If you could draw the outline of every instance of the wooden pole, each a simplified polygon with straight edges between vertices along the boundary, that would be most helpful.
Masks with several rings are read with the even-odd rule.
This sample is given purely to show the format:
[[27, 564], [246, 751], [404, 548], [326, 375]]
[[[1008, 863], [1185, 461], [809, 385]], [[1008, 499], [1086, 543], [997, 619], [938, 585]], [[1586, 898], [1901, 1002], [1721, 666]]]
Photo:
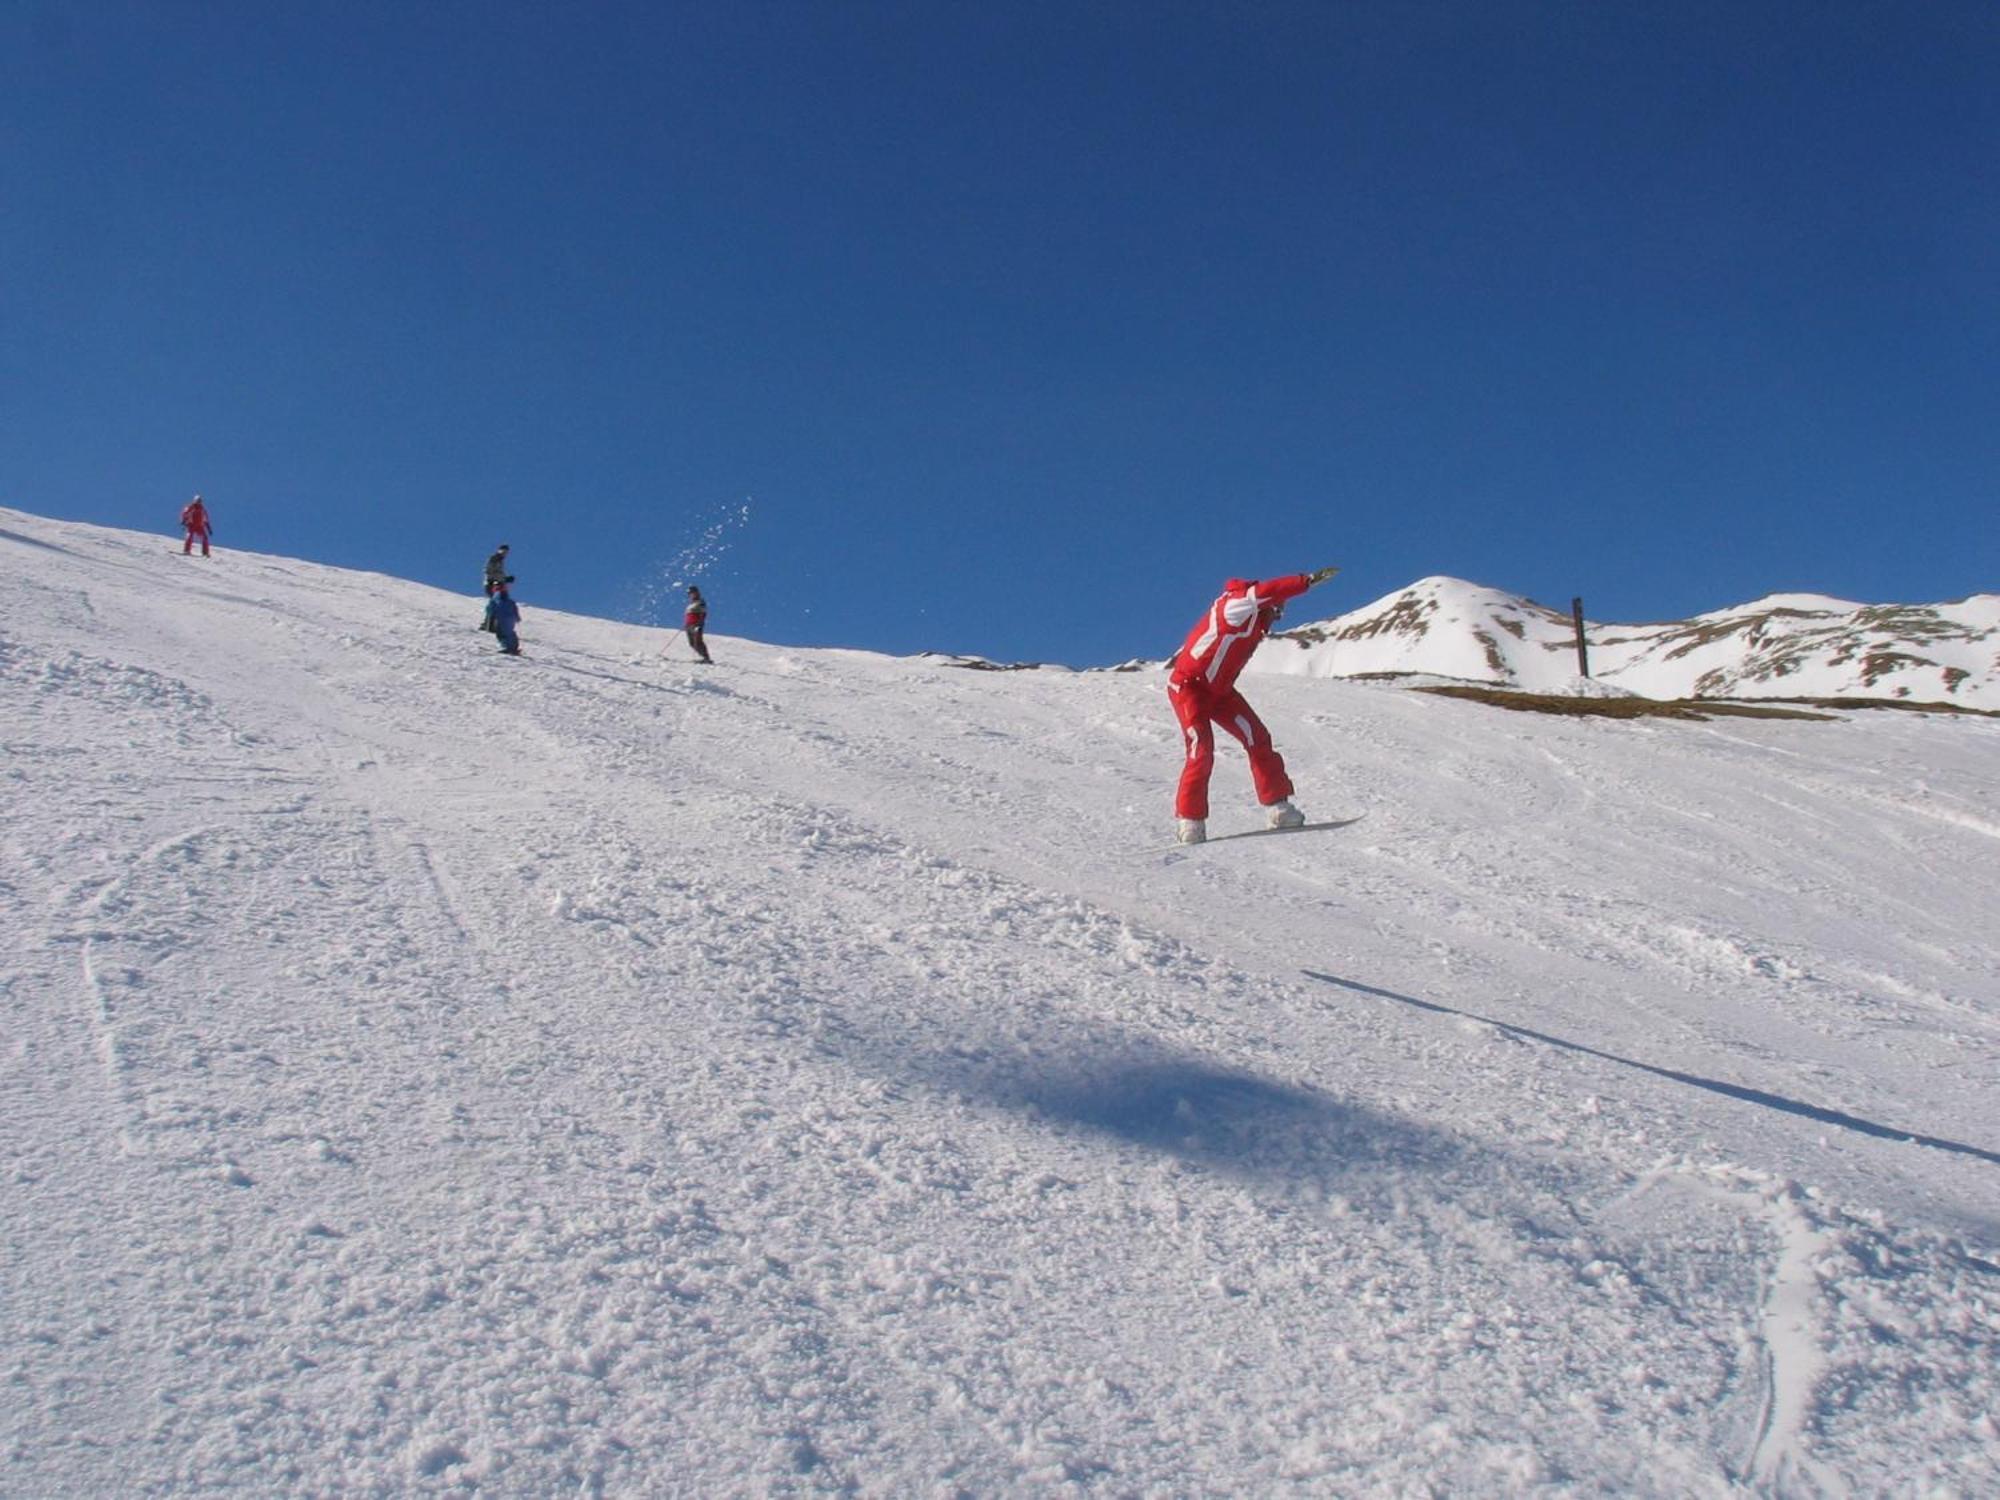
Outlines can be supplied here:
[[1573, 596], [1572, 611], [1575, 635], [1575, 643], [1579, 672], [1582, 677], [1588, 679], [1591, 675], [1590, 671], [1585, 629], [1582, 598]]

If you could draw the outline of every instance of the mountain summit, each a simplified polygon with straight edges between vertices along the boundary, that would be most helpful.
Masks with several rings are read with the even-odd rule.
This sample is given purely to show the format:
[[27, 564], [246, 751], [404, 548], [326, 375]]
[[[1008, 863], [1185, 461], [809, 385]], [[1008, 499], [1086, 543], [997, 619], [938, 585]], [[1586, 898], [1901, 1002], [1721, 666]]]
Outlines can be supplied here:
[[[1585, 623], [1593, 683], [1652, 698], [1886, 698], [2000, 710], [2000, 594], [1985, 593], [1951, 603], [1867, 605], [1815, 594], [1781, 593], [1680, 621], [1639, 624]], [[1261, 673], [1323, 677], [1436, 676], [1552, 694], [1579, 691], [1572, 617], [1531, 600], [1455, 578], [1427, 577], [1355, 611], [1274, 635], [1251, 668]]]

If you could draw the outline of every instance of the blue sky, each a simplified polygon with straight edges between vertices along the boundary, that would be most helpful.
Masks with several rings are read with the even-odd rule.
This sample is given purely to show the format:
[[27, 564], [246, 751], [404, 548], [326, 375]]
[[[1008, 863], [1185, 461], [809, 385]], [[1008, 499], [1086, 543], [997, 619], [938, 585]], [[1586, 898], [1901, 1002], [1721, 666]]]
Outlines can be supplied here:
[[1168, 650], [1225, 577], [1344, 565], [1308, 613], [1338, 614], [1429, 573], [1449, 573], [1618, 621], [1676, 617], [1782, 589], [1921, 602], [2000, 587], [2000, 8], [1984, 0], [1899, 4], [1175, 3], [227, 4], [11, 1], [0, 23], [0, 504], [163, 532], [196, 489], [211, 501], [221, 542], [472, 589], [487, 550], [512, 542], [523, 607], [637, 619], [695, 563], [724, 636], [1094, 664]]

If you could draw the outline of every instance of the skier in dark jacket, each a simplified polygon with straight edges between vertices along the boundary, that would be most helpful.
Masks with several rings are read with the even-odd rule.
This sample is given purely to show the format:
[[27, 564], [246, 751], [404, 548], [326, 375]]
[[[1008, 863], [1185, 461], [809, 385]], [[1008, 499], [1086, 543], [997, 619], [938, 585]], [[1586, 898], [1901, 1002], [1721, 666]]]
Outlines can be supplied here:
[[507, 590], [512, 578], [504, 578], [496, 583], [495, 590], [489, 601], [487, 614], [494, 634], [498, 637], [502, 654], [521, 655], [517, 631], [520, 609]]
[[486, 595], [490, 598], [504, 583], [512, 580], [506, 578], [509, 545], [503, 543], [489, 557], [485, 565], [484, 584]]
[[684, 625], [687, 640], [703, 663], [711, 663], [711, 658], [705, 644], [705, 623], [708, 611], [708, 606], [698, 587], [690, 586], [687, 591], [688, 601], [684, 618]]

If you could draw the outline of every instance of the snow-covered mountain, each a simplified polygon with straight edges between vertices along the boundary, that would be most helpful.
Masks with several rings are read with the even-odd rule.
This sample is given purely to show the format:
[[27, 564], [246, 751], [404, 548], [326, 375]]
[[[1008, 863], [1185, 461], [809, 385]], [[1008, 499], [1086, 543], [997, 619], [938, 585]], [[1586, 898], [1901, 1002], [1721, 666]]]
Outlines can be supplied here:
[[[709, 637], [718, 666], [696, 667], [674, 634], [538, 610], [531, 545], [520, 548], [526, 659], [497, 656], [473, 598], [269, 556], [170, 557], [161, 537], [0, 516], [0, 1494], [1045, 1495], [1994, 1495], [2000, 1484], [2000, 720], [1856, 713], [1819, 721], [1544, 719], [1365, 683], [1264, 679], [1253, 688], [1313, 815], [1347, 827], [1178, 848], [1168, 843], [1180, 741], [1153, 675], [1010, 672]], [[1224, 751], [1213, 829], [1255, 828], [1242, 758]]]
[[[1591, 676], [1597, 684], [1652, 698], [1875, 698], [2000, 710], [2000, 594], [1982, 594], [1953, 604], [1863, 605], [1817, 595], [1777, 594], [1743, 605], [1669, 623], [1622, 625], [1585, 621]], [[1253, 672], [1320, 677], [1438, 676], [1547, 693], [1573, 692], [1580, 686], [1572, 617], [1531, 601], [1457, 579], [1432, 576], [1350, 613], [1276, 634], [1252, 665]]]

